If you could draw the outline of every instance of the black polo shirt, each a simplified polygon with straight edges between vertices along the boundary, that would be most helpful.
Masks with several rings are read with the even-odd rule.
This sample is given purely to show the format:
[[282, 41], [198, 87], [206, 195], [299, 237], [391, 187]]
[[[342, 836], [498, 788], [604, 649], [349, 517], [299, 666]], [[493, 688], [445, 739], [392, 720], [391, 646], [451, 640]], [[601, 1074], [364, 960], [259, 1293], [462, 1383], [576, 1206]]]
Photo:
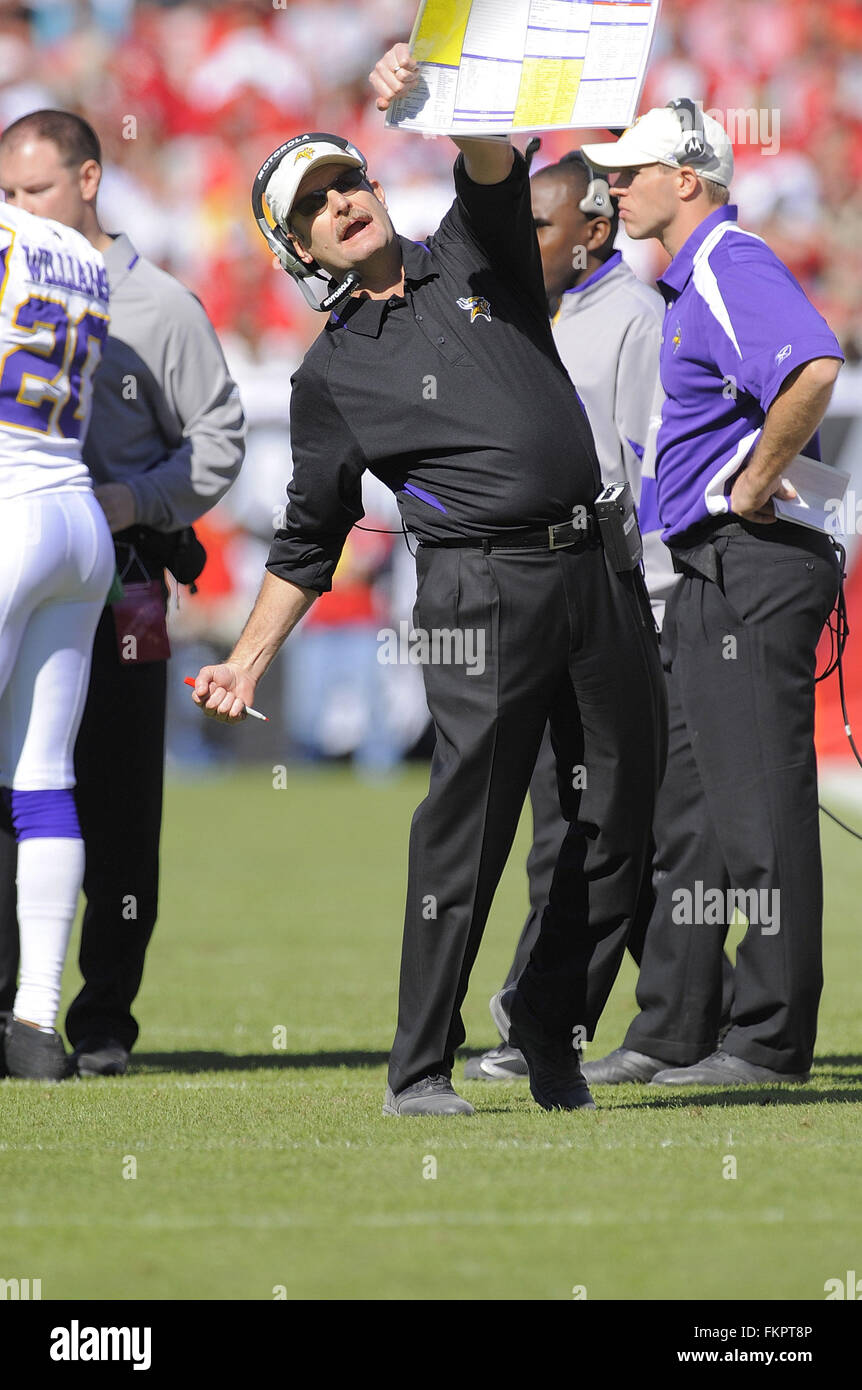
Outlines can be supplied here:
[[366, 468], [394, 490], [406, 527], [422, 540], [486, 535], [554, 523], [570, 517], [574, 506], [590, 504], [602, 484], [587, 418], [553, 342], [532, 214], [527, 166], [516, 150], [513, 170], [502, 183], [481, 186], [468, 178], [460, 155], [455, 164], [456, 199], [432, 239], [421, 245], [399, 237], [405, 270], [405, 293], [382, 301], [356, 295], [334, 314], [292, 378], [291, 429], [294, 466], [284, 526], [275, 536], [266, 567], [274, 574], [311, 589], [328, 590], [349, 528], [363, 516], [360, 479]]

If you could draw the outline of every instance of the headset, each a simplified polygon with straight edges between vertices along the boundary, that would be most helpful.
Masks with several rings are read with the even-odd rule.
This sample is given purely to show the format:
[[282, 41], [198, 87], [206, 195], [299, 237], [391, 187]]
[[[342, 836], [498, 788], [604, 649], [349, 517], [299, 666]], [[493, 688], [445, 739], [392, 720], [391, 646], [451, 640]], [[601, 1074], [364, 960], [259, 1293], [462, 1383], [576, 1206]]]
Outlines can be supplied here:
[[614, 210], [611, 198], [609, 183], [606, 178], [598, 174], [585, 156], [581, 155], [581, 161], [586, 167], [589, 177], [589, 182], [585, 196], [578, 203], [579, 208], [586, 216], [602, 216], [612, 219]]
[[681, 129], [681, 138], [673, 153], [673, 158], [681, 164], [706, 167], [717, 161], [715, 152], [706, 135], [701, 108], [689, 98], [678, 98], [667, 103], [667, 108], [674, 111], [680, 123]]
[[252, 204], [254, 217], [269, 247], [277, 257], [282, 267], [297, 283], [310, 307], [318, 311], [328, 313], [339, 306], [360, 284], [360, 277], [356, 271], [350, 270], [341, 282], [337, 284], [314, 260], [308, 265], [299, 258], [293, 240], [273, 218], [265, 202], [265, 192], [269, 180], [284, 157], [292, 150], [307, 143], [321, 141], [337, 146], [358, 161], [364, 176], [367, 172], [367, 161], [355, 145], [343, 138], [324, 132], [310, 132], [294, 137], [281, 145], [264, 161], [254, 179], [252, 190]]
[[[585, 195], [579, 202], [578, 207], [586, 216], [603, 216], [612, 221], [615, 208], [611, 198], [609, 183], [606, 178], [598, 174], [580, 150], [565, 153], [561, 158], [559, 164], [576, 163], [586, 170], [588, 178], [588, 185]], [[525, 157], [529, 171], [534, 156], [541, 147], [541, 140], [537, 137], [532, 137], [525, 150]]]

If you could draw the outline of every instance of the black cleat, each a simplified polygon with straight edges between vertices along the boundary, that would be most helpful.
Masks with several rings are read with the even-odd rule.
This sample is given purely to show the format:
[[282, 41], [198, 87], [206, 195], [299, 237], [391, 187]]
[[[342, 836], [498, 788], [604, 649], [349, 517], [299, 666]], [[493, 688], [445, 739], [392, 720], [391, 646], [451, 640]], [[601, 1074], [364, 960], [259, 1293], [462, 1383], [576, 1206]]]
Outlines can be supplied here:
[[499, 1046], [486, 1052], [479, 1057], [470, 1058], [465, 1064], [464, 1077], [469, 1080], [508, 1081], [527, 1078], [528, 1070], [526, 1061], [519, 1049], [504, 1043]]
[[388, 1086], [383, 1107], [383, 1115], [471, 1115], [475, 1113], [474, 1107], [455, 1092], [448, 1076], [435, 1075], [424, 1078], [396, 1094]]
[[667, 1068], [669, 1063], [621, 1046], [603, 1058], [584, 1064], [584, 1075], [590, 1084], [603, 1085], [650, 1082], [657, 1073]]
[[499, 992], [491, 1001], [491, 1012], [498, 1029], [511, 1045], [520, 1047], [527, 1063], [531, 1095], [543, 1109], [592, 1110], [596, 1108], [579, 1063], [580, 1054], [569, 1037], [555, 1037], [546, 1030], [520, 997], [517, 986], [512, 985]]
[[692, 1066], [664, 1068], [651, 1078], [654, 1085], [680, 1086], [714, 1086], [729, 1087], [786, 1084], [803, 1084], [810, 1079], [810, 1073], [794, 1074], [785, 1073], [754, 1064], [740, 1057], [719, 1050]]
[[15, 1019], [6, 1028], [4, 1043], [6, 1065], [9, 1076], [18, 1079], [60, 1081], [72, 1075], [71, 1062], [65, 1051], [63, 1041], [59, 1033], [54, 1030], [46, 1032]]
[[115, 1038], [86, 1038], [75, 1050], [73, 1060], [78, 1075], [82, 1077], [122, 1075], [126, 1072], [129, 1060], [129, 1051]]

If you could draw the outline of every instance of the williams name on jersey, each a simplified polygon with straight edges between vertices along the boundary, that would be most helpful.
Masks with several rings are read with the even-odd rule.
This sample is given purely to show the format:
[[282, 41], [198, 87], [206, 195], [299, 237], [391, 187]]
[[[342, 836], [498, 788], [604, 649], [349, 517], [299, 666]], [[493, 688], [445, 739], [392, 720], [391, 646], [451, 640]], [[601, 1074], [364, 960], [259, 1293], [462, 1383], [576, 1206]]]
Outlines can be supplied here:
[[90, 490], [92, 484], [80, 454], [89, 420], [93, 375], [98, 365], [109, 326], [109, 293], [107, 276], [101, 255], [81, 234], [57, 222], [36, 217], [11, 205], [0, 205], [0, 445], [0, 499], [45, 490]]

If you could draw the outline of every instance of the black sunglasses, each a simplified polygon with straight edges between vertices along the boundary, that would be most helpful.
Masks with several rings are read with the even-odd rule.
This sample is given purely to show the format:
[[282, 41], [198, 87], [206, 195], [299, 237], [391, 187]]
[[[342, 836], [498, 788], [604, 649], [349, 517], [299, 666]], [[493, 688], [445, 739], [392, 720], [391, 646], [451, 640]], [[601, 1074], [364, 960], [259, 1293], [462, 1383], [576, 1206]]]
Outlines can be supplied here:
[[329, 191], [333, 189], [343, 194], [353, 191], [367, 184], [363, 169], [358, 167], [347, 169], [325, 187], [305, 195], [294, 202], [291, 209], [291, 217], [298, 215], [304, 218], [311, 218], [327, 205]]

